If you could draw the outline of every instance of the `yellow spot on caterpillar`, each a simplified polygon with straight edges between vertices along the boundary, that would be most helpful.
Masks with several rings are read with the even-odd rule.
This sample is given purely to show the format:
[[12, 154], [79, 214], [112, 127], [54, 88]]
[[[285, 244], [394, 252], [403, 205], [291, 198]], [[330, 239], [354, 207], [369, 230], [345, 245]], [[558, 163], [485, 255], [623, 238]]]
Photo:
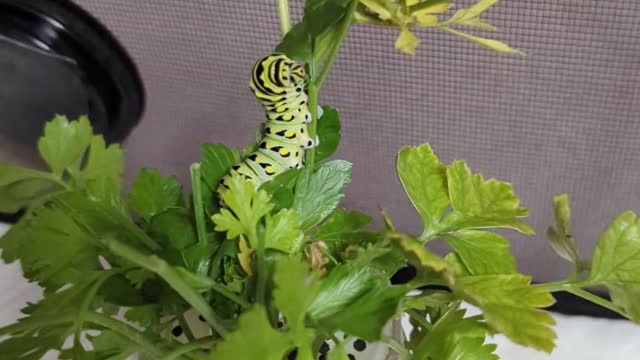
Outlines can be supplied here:
[[285, 133], [285, 137], [287, 138], [291, 138], [295, 136], [295, 133], [293, 131], [289, 130], [288, 129]]
[[282, 120], [287, 121], [291, 121], [293, 117], [291, 114], [286, 114], [288, 115], [283, 115], [282, 118]]
[[279, 113], [285, 112], [286, 111], [286, 107], [282, 106], [277, 108], [276, 107], [276, 112]]
[[279, 150], [279, 154], [283, 156], [285, 156], [289, 154], [290, 152], [286, 149], [283, 148]]
[[268, 166], [265, 168], [265, 172], [269, 175], [271, 175], [275, 174], [275, 170], [272, 166]]

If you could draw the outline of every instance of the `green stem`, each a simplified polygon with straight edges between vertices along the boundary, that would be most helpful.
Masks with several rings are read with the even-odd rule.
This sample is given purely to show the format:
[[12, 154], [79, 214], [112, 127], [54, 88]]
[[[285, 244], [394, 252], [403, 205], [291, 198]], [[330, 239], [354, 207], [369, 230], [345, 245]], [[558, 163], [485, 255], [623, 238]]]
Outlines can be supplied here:
[[548, 283], [536, 284], [532, 285], [533, 287], [542, 288], [550, 292], [568, 291], [566, 290], [571, 287], [578, 288], [589, 286], [594, 284], [587, 280], [583, 281], [575, 281], [572, 279], [564, 279], [557, 281]]
[[256, 262], [257, 260], [257, 302], [263, 305], [268, 308], [266, 301], [266, 283], [268, 278], [267, 269], [265, 261], [265, 244], [264, 233], [260, 232], [257, 237]]
[[288, 0], [278, 0], [278, 6], [281, 32], [283, 37], [288, 33], [291, 27], [290, 14], [289, 9], [289, 5]]
[[322, 85], [334, 61], [351, 24], [352, 24], [355, 12], [359, 1], [355, 0], [352, 0], [344, 19], [337, 29], [336, 36], [334, 44], [329, 53], [321, 71], [317, 79], [312, 76], [311, 78], [315, 83], [316, 87], [319, 89]]
[[[85, 314], [84, 321], [108, 329], [121, 335], [144, 347], [146, 351], [150, 352], [156, 357], [162, 356], [162, 353], [158, 350], [157, 346], [142, 333], [127, 324], [101, 314], [95, 313]], [[38, 329], [42, 329], [49, 326], [59, 326], [68, 323], [73, 323], [78, 315], [75, 313], [64, 313], [59, 315], [49, 316], [41, 316], [23, 319], [16, 323], [0, 329], [0, 336], [3, 336], [18, 332], [30, 331]]]
[[72, 327], [75, 331], [74, 341], [79, 341], [83, 325], [85, 315], [89, 313], [89, 308], [94, 300], [97, 293], [104, 283], [109, 278], [117, 273], [116, 271], [105, 271], [97, 281], [92, 285], [84, 299], [81, 305], [78, 313]]
[[387, 336], [382, 336], [381, 340], [386, 346], [393, 350], [400, 355], [402, 359], [409, 359], [410, 357], [409, 351], [400, 343], [396, 340], [392, 338]]
[[118, 333], [126, 338], [135, 342], [144, 347], [145, 351], [152, 353], [156, 357], [162, 356], [162, 354], [154, 344], [149, 340], [148, 340], [144, 334], [132, 327], [120, 321], [97, 313], [92, 313], [86, 315], [85, 321], [98, 325]]
[[605, 299], [598, 296], [582, 289], [575, 287], [571, 286], [567, 286], [564, 290], [572, 294], [580, 297], [591, 302], [615, 312], [623, 316], [628, 319], [630, 319], [629, 317], [622, 308]]
[[230, 290], [225, 286], [221, 284], [216, 282], [216, 283], [209, 286], [207, 290], [212, 290], [225, 297], [245, 309], [250, 308], [251, 304]]
[[[308, 65], [310, 80], [308, 87], [308, 96], [309, 110], [311, 114], [311, 122], [309, 125], [308, 133], [312, 139], [316, 137], [317, 133], [317, 125], [318, 115], [317, 111], [318, 105], [318, 93], [335, 59], [348, 30], [353, 21], [354, 14], [359, 2], [358, 0], [352, 0], [344, 19], [337, 28], [336, 37], [321, 71], [319, 75], [317, 73], [316, 55], [312, 56]], [[306, 161], [309, 167], [313, 168], [315, 164], [315, 157], [316, 147], [308, 151]], [[312, 53], [315, 53], [315, 44], [312, 44]]]
[[[315, 139], [317, 132], [317, 121], [318, 93], [318, 89], [314, 83], [310, 83], [308, 87], [308, 92], [309, 110], [311, 114], [311, 122], [308, 130], [309, 136], [313, 139]], [[316, 149], [315, 147], [307, 151], [308, 157], [305, 159], [308, 166], [313, 169], [315, 162], [315, 155]], [[315, 62], [313, 59], [309, 65], [311, 75], [313, 79], [315, 72]]]
[[194, 211], [196, 220], [197, 235], [199, 244], [204, 246], [207, 242], [206, 222], [205, 221], [204, 204], [202, 198], [202, 181], [200, 165], [199, 162], [191, 165], [190, 169], [192, 186]]
[[71, 187], [59, 176], [52, 174], [45, 174], [44, 176], [46, 179], [51, 181], [62, 187], [65, 190], [71, 190]]
[[433, 325], [427, 322], [425, 317], [424, 317], [418, 313], [414, 310], [410, 309], [405, 311], [409, 316], [417, 322], [424, 328], [428, 330], [432, 329]]
[[423, 9], [436, 5], [440, 3], [444, 3], [448, 0], [425, 0], [425, 1], [412, 5], [408, 7], [408, 13], [412, 14]]
[[159, 360], [172, 360], [189, 353], [203, 348], [204, 347], [210, 348], [218, 342], [215, 338], [210, 336], [211, 337], [205, 337], [189, 343], [179, 346], [164, 356]]
[[190, 286], [174, 271], [172, 267], [162, 259], [154, 255], [147, 255], [135, 248], [119, 241], [113, 238], [107, 238], [102, 240], [105, 245], [113, 254], [121, 257], [143, 268], [155, 273], [162, 278], [187, 302], [201, 315], [204, 317], [211, 326], [220, 336], [225, 337], [229, 332], [201, 294]]

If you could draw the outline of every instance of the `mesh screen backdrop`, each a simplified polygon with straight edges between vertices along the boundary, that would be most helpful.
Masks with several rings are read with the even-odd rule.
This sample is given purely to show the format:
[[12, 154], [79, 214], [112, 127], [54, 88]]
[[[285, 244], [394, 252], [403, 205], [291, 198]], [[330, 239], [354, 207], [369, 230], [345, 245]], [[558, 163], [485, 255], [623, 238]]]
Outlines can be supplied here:
[[[500, 30], [495, 36], [530, 54], [526, 57], [500, 55], [443, 33], [419, 31], [422, 42], [414, 58], [394, 51], [395, 30], [357, 26], [350, 34], [321, 94], [321, 102], [339, 108], [343, 123], [343, 142], [336, 156], [354, 162], [353, 181], [343, 205], [376, 215], [381, 204], [387, 208], [398, 227], [419, 233], [421, 222], [405, 196], [395, 173], [395, 154], [402, 146], [429, 142], [444, 162], [464, 157], [474, 171], [514, 183], [516, 192], [531, 212], [529, 220], [539, 234], [527, 238], [509, 232], [522, 271], [533, 274], [538, 281], [562, 277], [569, 268], [553, 254], [543, 235], [552, 218], [551, 204], [553, 196], [567, 191], [572, 197], [576, 240], [585, 257], [590, 255], [599, 234], [616, 214], [628, 209], [640, 210], [640, 3], [636, 0], [503, 0], [484, 16]], [[248, 87], [250, 67], [258, 57], [270, 52], [280, 39], [275, 1], [173, 0], [77, 0], [116, 34], [138, 64], [147, 88], [148, 106], [144, 119], [126, 141], [129, 182], [141, 166], [158, 167], [164, 174], [176, 174], [186, 183], [189, 164], [199, 159], [199, 143], [222, 142], [240, 148], [252, 140], [263, 115]], [[301, 16], [302, 1], [292, 2], [294, 18]]]

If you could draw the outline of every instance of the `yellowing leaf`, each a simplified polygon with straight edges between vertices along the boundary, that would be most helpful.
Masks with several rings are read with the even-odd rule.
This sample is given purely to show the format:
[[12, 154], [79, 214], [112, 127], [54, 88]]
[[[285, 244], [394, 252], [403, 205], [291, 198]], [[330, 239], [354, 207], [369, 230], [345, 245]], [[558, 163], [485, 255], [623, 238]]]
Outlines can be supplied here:
[[415, 16], [417, 23], [421, 26], [427, 27], [428, 26], [435, 26], [439, 24], [439, 20], [437, 16], [430, 14], [420, 14]]
[[477, 17], [486, 10], [499, 0], [481, 0], [476, 3], [468, 8], [457, 11], [446, 23], [455, 23], [471, 19]]
[[443, 235], [443, 239], [452, 247], [466, 267], [472, 275], [504, 274], [516, 272], [516, 261], [510, 251], [510, 244], [506, 239], [498, 234], [482, 231], [465, 230], [445, 235]]
[[416, 36], [407, 29], [402, 29], [395, 43], [395, 48], [400, 51], [407, 54], [415, 55], [415, 50], [418, 45], [420, 41]]
[[447, 178], [450, 198], [453, 211], [446, 216], [443, 223], [449, 231], [462, 229], [496, 227], [502, 227], [511, 228], [526, 234], [531, 234], [535, 231], [519, 219], [528, 215], [528, 209], [519, 207], [519, 200], [514, 193], [511, 184], [493, 179], [486, 180], [479, 174], [472, 174], [465, 162], [460, 160], [455, 162], [447, 168]]
[[464, 300], [480, 308], [483, 312], [488, 325], [495, 330], [505, 335], [516, 343], [548, 352], [553, 350], [556, 336], [552, 328], [555, 322], [552, 316], [541, 308], [548, 307], [554, 303], [554, 299], [546, 289], [530, 286], [530, 278], [519, 274], [512, 274], [508, 275], [490, 275], [458, 277], [450, 284], [455, 293]]
[[569, 203], [569, 197], [565, 194], [554, 197], [555, 228], [551, 226], [547, 231], [547, 236], [554, 251], [561, 257], [574, 264], [579, 264], [580, 258], [576, 248], [572, 237], [571, 220], [571, 215]]
[[497, 31], [496, 27], [484, 21], [479, 17], [475, 17], [470, 19], [461, 21], [456, 24], [463, 25], [472, 26], [481, 29], [489, 31]]
[[609, 289], [612, 302], [624, 309], [625, 314], [636, 323], [640, 324], [640, 284], [618, 283], [608, 283], [607, 288]]
[[412, 1], [407, 3], [410, 5], [410, 10], [413, 16], [414, 15], [435, 14], [444, 12], [451, 8], [452, 4], [447, 0], [426, 0], [421, 2], [417, 1]]
[[395, 241], [398, 246], [407, 257], [410, 262], [419, 267], [424, 267], [437, 272], [441, 272], [448, 269], [449, 266], [447, 262], [429, 251], [425, 248], [424, 244], [405, 234], [391, 234], [391, 239]]
[[484, 38], [476, 36], [446, 27], [440, 27], [442, 30], [461, 37], [465, 39], [473, 42], [486, 48], [499, 52], [506, 53], [510, 53], [522, 55], [526, 55], [525, 53], [519, 50], [512, 48], [508, 45], [500, 41], [491, 39]]
[[638, 274], [640, 271], [640, 220], [633, 211], [628, 211], [617, 217], [600, 237], [598, 244], [593, 256], [591, 278], [592, 282], [618, 282], [640, 284], [640, 278]]
[[420, 214], [425, 224], [425, 229], [433, 228], [438, 224], [442, 216], [449, 205], [449, 199], [445, 168], [440, 162], [429, 145], [425, 144], [418, 147], [406, 147], [401, 150], [397, 159], [397, 172], [403, 186], [407, 194], [414, 206]]

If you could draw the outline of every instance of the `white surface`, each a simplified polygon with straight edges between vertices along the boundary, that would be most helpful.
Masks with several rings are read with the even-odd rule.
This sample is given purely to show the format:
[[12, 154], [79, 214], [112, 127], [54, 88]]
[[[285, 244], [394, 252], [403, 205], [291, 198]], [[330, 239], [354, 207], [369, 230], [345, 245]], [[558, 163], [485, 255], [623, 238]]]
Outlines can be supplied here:
[[[626, 321], [597, 319], [573, 316], [555, 315], [557, 322], [556, 330], [558, 334], [557, 347], [551, 355], [514, 345], [502, 336], [496, 336], [491, 342], [498, 343], [498, 353], [502, 359], [511, 360], [631, 360], [640, 358], [640, 327]], [[28, 301], [36, 301], [41, 295], [41, 291], [36, 285], [27, 283], [22, 277], [20, 266], [16, 263], [7, 265], [0, 262], [0, 326], [8, 325], [20, 317], [19, 309]], [[8, 228], [4, 224], [0, 223], [0, 235]], [[473, 309], [469, 313], [475, 313]]]

